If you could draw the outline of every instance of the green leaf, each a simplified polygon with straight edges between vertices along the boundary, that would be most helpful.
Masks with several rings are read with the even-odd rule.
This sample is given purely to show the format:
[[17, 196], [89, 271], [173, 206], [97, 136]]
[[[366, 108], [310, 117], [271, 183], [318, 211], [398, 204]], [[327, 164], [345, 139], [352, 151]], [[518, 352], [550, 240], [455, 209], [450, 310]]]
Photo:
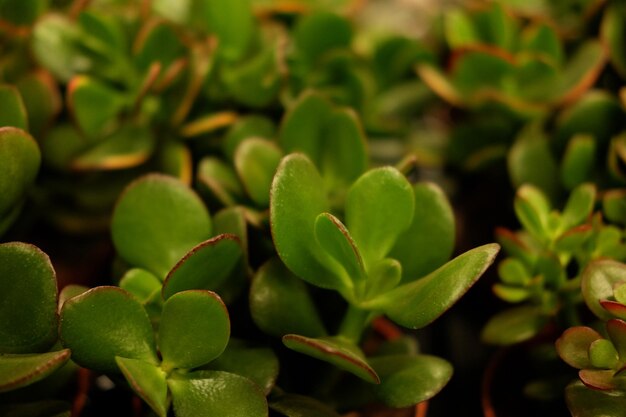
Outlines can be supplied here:
[[369, 299], [385, 293], [393, 289], [401, 282], [402, 274], [402, 265], [397, 260], [390, 258], [385, 258], [371, 265], [367, 275], [365, 298]]
[[341, 337], [332, 337], [310, 338], [293, 334], [289, 334], [282, 337], [283, 342], [288, 348], [326, 362], [330, 363], [339, 368], [349, 372], [359, 377], [368, 382], [377, 384], [380, 383], [380, 379], [376, 372], [367, 361], [362, 351], [357, 346], [346, 339]]
[[29, 131], [36, 137], [42, 137], [44, 132], [49, 126], [56, 115], [60, 112], [62, 105], [60, 93], [55, 81], [50, 74], [44, 71], [39, 71], [24, 75], [15, 84], [19, 91], [25, 106], [28, 121]]
[[619, 357], [617, 352], [610, 340], [603, 339], [593, 341], [589, 347], [589, 357], [591, 365], [596, 368], [609, 369], [613, 369], [618, 363]]
[[138, 268], [134, 268], [127, 271], [121, 279], [119, 283], [119, 287], [129, 292], [130, 293], [143, 303], [147, 302], [152, 297], [154, 293], [161, 290], [161, 282], [158, 278], [148, 271]]
[[571, 56], [564, 68], [554, 89], [554, 99], [559, 102], [563, 102], [574, 101], [585, 91], [594, 84], [600, 73], [604, 67], [607, 58], [606, 47], [598, 40], [594, 39], [590, 39], [580, 46]]
[[[367, 158], [364, 135], [356, 115], [349, 110], [336, 108], [326, 99], [318, 93], [307, 91], [301, 95], [293, 106], [287, 112], [281, 124], [279, 139], [279, 143], [286, 152], [302, 152], [310, 158], [321, 173], [328, 191], [339, 193], [363, 173], [367, 166]], [[341, 199], [342, 195], [338, 195], [334, 198]]]
[[115, 170], [131, 168], [146, 162], [151, 155], [155, 146], [155, 139], [152, 133], [146, 126], [126, 124], [109, 136], [103, 139], [98, 143], [72, 160], [71, 168], [78, 171], [88, 171]]
[[435, 320], [448, 309], [471, 287], [491, 264], [494, 260], [500, 248], [498, 244], [489, 244], [471, 250], [455, 258], [423, 278], [407, 284], [402, 285], [372, 301], [371, 307], [381, 309], [394, 321], [403, 326], [416, 329], [423, 327]]
[[619, 189], [617, 190], [609, 190], [605, 192], [602, 200], [603, 212], [608, 220], [614, 222], [624, 225], [626, 224], [626, 191]]
[[621, 360], [626, 359], [626, 324], [623, 320], [617, 319], [609, 319], [606, 325], [607, 332], [610, 338], [612, 343], [616, 350]]
[[587, 305], [592, 312], [598, 317], [604, 320], [612, 319], [612, 315], [602, 307], [601, 301], [612, 299], [615, 285], [626, 282], [626, 265], [609, 259], [591, 261], [584, 270], [581, 277], [581, 291]]
[[621, 417], [626, 406], [626, 397], [589, 388], [585, 386], [582, 382], [576, 381], [567, 386], [565, 393], [568, 407], [573, 416], [578, 417], [596, 417], [600, 416], [607, 417]]
[[415, 200], [411, 186], [404, 176], [394, 168], [387, 167], [370, 170], [360, 177], [349, 189], [346, 201], [346, 224], [363, 256], [366, 267], [383, 258], [390, 252], [400, 235], [411, 226], [415, 205]]
[[26, 386], [41, 380], [52, 374], [69, 360], [71, 352], [67, 349], [64, 350], [39, 354], [12, 354], [0, 355], [0, 392], [4, 392], [9, 391]]
[[48, 256], [34, 245], [18, 242], [0, 244], [0, 286], [2, 290], [0, 294], [0, 353], [32, 353], [45, 351], [57, 340], [57, 285], [55, 272]]
[[245, 117], [239, 118], [228, 130], [223, 139], [223, 151], [230, 160], [234, 159], [235, 151], [241, 142], [252, 137], [266, 139], [274, 138], [276, 134], [276, 130], [272, 120], [263, 116], [255, 115], [251, 115]]
[[295, 333], [310, 337], [317, 337], [327, 334], [305, 284], [288, 270], [278, 259], [272, 258], [259, 269], [252, 282], [250, 289], [249, 303], [252, 317], [257, 326], [266, 333], [279, 337], [289, 333]]
[[594, 389], [601, 390], [614, 390], [617, 388], [614, 382], [614, 371], [612, 370], [584, 369], [579, 371], [579, 377], [584, 384], [589, 387]]
[[365, 272], [363, 262], [359, 250], [346, 227], [341, 222], [341, 221], [329, 213], [323, 213], [317, 216], [315, 223], [315, 237], [322, 248], [344, 268], [347, 274], [347, 278], [356, 286], [364, 280], [365, 276]]
[[220, 54], [225, 60], [233, 62], [241, 60], [249, 51], [252, 45], [256, 31], [255, 22], [252, 12], [251, 0], [233, 0], [226, 3], [220, 2], [204, 2], [206, 21], [210, 31], [214, 33], [218, 40], [218, 50]]
[[524, 185], [517, 190], [514, 204], [515, 212], [521, 224], [531, 235], [540, 240], [544, 240], [548, 231], [547, 229], [548, 217], [550, 210], [550, 205], [545, 195], [538, 189], [531, 185]]
[[72, 350], [72, 358], [77, 364], [97, 371], [114, 373], [119, 371], [115, 358], [117, 356], [133, 359], [140, 359], [154, 364], [158, 362], [151, 322], [143, 306], [129, 293], [117, 287], [97, 287], [66, 301], [61, 310], [60, 326], [59, 330], [62, 344]]
[[165, 372], [160, 368], [152, 363], [146, 362], [141, 360], [125, 358], [117, 356], [116, 361], [122, 373], [135, 393], [141, 397], [152, 409], [159, 417], [166, 417], [169, 406], [168, 397], [168, 390]]
[[11, 85], [6, 85], [0, 84], [0, 105], [3, 109], [0, 115], [0, 127], [5, 126], [10, 126], [25, 130], [28, 130], [28, 123], [26, 109], [20, 93], [17, 88]]
[[189, 186], [191, 185], [192, 177], [192, 158], [191, 153], [186, 145], [182, 143], [173, 141], [167, 141], [164, 143], [160, 143], [154, 156], [156, 162], [157, 162], [160, 172], [177, 178], [185, 184]]
[[595, 201], [596, 193], [596, 189], [595, 184], [587, 183], [579, 186], [572, 191], [564, 209], [562, 215], [562, 227], [565, 229], [569, 229], [585, 221], [592, 213]]
[[584, 369], [590, 367], [589, 349], [592, 343], [602, 339], [602, 335], [589, 327], [577, 326], [566, 329], [563, 333], [557, 340], [555, 344], [556, 349], [560, 357], [569, 365], [578, 369]]
[[193, 289], [219, 291], [221, 287], [228, 284], [228, 280], [235, 274], [241, 271], [236, 267], [242, 262], [242, 249], [238, 239], [235, 235], [223, 234], [199, 244], [190, 250], [172, 269], [168, 274], [163, 284], [162, 294], [165, 301], [173, 295], [181, 291]]
[[472, 21], [462, 9], [452, 9], [444, 14], [444, 29], [446, 41], [451, 49], [482, 43], [479, 35], [476, 30]]
[[555, 159], [551, 152], [548, 138], [538, 125], [530, 125], [519, 134], [509, 152], [507, 160], [510, 178], [514, 186], [519, 187], [525, 184], [530, 184], [536, 186], [549, 196], [555, 196], [559, 188], [559, 170]]
[[37, 21], [34, 28], [31, 43], [34, 55], [39, 64], [50, 71], [62, 82], [67, 82], [77, 73], [83, 73], [91, 69], [93, 64], [92, 59], [86, 55], [79, 45], [82, 34], [75, 22], [71, 21], [69, 17], [59, 14], [47, 14]]
[[269, 406], [271, 410], [277, 412], [286, 417], [340, 417], [339, 414], [325, 404], [313, 398], [295, 394], [281, 394], [278, 396], [272, 396]]
[[523, 286], [529, 283], [531, 277], [525, 266], [519, 259], [510, 256], [498, 264], [498, 272], [502, 281], [507, 284]]
[[248, 234], [244, 208], [239, 207], [230, 207], [218, 211], [213, 218], [214, 228], [215, 235], [227, 234], [236, 236], [238, 239], [243, 251], [247, 257], [248, 245]]
[[234, 157], [234, 164], [238, 174], [248, 194], [258, 207], [266, 208], [269, 204], [270, 197], [269, 193], [273, 177], [277, 167], [283, 155], [281, 150], [272, 142], [263, 139], [255, 138], [250, 138], [243, 141], [236, 149]]
[[166, 300], [163, 306], [159, 330], [159, 346], [163, 361], [162, 365], [163, 369], [183, 368], [188, 369], [197, 367], [206, 364], [219, 356], [227, 346], [230, 335], [230, 321], [227, 309], [218, 295], [210, 291], [198, 290], [189, 290], [174, 294]]
[[398, 260], [402, 266], [403, 282], [411, 281], [428, 274], [448, 260], [452, 254], [455, 238], [455, 220], [451, 205], [442, 190], [436, 184], [423, 182], [413, 185], [413, 192], [415, 200], [415, 206], [412, 222], [409, 228], [398, 237], [394, 246], [388, 255], [392, 258]]
[[578, 134], [571, 139], [568, 143], [565, 153], [561, 162], [561, 180], [567, 189], [571, 189], [583, 183], [590, 180], [596, 158], [596, 143], [592, 136], [585, 134]]
[[526, 300], [531, 296], [531, 292], [529, 289], [521, 287], [510, 286], [496, 283], [492, 288], [495, 295], [501, 299], [509, 303], [518, 303], [522, 301]]
[[487, 343], [504, 346], [522, 342], [528, 340], [537, 335], [547, 322], [547, 318], [539, 307], [528, 305], [507, 309], [493, 316], [484, 327], [482, 332], [481, 337]]
[[349, 288], [350, 283], [342, 280], [342, 276], [329, 269], [334, 263], [317, 243], [314, 234], [314, 224], [318, 215], [329, 210], [321, 179], [313, 163], [305, 156], [301, 154], [292, 154], [283, 158], [278, 168], [272, 184], [270, 204], [270, 218], [272, 234], [276, 250], [282, 260], [289, 269], [301, 278], [313, 284], [324, 288], [341, 289]]
[[0, 200], [0, 218], [4, 216], [14, 205], [20, 203], [25, 197], [26, 192], [34, 182], [40, 165], [41, 157], [38, 145], [32, 137], [27, 133], [20, 129], [12, 127], [0, 127], [0, 192], [2, 196]]
[[299, 55], [305, 60], [307, 64], [312, 64], [331, 50], [349, 48], [352, 36], [352, 29], [348, 20], [338, 15], [326, 12], [318, 12], [316, 13], [306, 14], [300, 18], [295, 27], [293, 33], [293, 38]]
[[210, 417], [221, 416], [244, 417], [267, 417], [268, 413], [266, 400], [261, 390], [250, 380], [241, 376], [221, 371], [197, 371], [192, 373], [182, 374], [175, 373], [168, 380], [168, 385], [171, 390], [175, 414], [179, 417]]
[[81, 75], [73, 79], [68, 86], [68, 104], [73, 114], [75, 121], [82, 132], [89, 138], [96, 138], [113, 131], [117, 126], [118, 122], [117, 117], [126, 104], [123, 96], [119, 92], [98, 80]]
[[448, 382], [452, 376], [453, 369], [451, 364], [445, 360], [434, 356], [424, 355], [392, 355], [368, 359], [370, 363], [379, 375], [381, 380], [380, 384], [374, 387], [375, 395], [389, 406], [398, 408], [403, 407], [408, 407], [429, 399], [436, 395]]
[[119, 198], [113, 214], [111, 227], [113, 242], [119, 254], [130, 264], [147, 269], [158, 277], [164, 277], [176, 262], [193, 247], [211, 236], [211, 220], [207, 210], [198, 196], [181, 182], [171, 177], [157, 174], [151, 174], [142, 177], [129, 185]]
[[553, 65], [558, 66], [562, 65], [563, 57], [564, 55], [562, 43], [555, 29], [549, 25], [544, 23], [538, 23], [522, 33], [522, 47], [524, 50], [534, 52], [544, 59], [548, 59]]
[[571, 229], [560, 236], [556, 241], [554, 246], [555, 250], [565, 252], [574, 253], [580, 249], [593, 235], [593, 226], [586, 224]]
[[616, 3], [611, 3], [606, 7], [601, 24], [601, 37], [607, 46], [612, 64], [622, 77], [626, 75], [626, 60], [623, 56], [626, 51], [626, 45], [623, 36], [626, 30], [624, 22], [626, 15], [626, 10], [622, 4]]
[[228, 206], [235, 205], [237, 201], [243, 199], [244, 193], [244, 189], [240, 183], [236, 173], [233, 168], [216, 158], [212, 157], [206, 157], [201, 160], [198, 165], [197, 175], [197, 179], [200, 184], [208, 189], [213, 196], [223, 205]]
[[167, 68], [177, 59], [182, 57], [185, 53], [185, 49], [181, 41], [177, 35], [173, 27], [163, 22], [156, 21], [148, 24], [139, 32], [134, 47], [134, 60], [135, 64], [140, 71], [146, 71], [155, 62], [161, 63], [163, 69]]
[[279, 370], [279, 361], [271, 348], [253, 347], [240, 340], [230, 339], [229, 343], [225, 351], [209, 365], [211, 369], [229, 372], [248, 378], [262, 388], [265, 395], [268, 395], [275, 385]]

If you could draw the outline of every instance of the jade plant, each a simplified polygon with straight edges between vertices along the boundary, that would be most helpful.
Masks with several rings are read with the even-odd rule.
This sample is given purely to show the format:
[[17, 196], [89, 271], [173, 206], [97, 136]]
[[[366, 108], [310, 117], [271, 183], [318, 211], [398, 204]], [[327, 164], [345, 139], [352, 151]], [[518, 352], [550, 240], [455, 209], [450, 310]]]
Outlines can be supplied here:
[[[288, 348], [330, 363], [376, 385], [375, 395], [390, 406], [403, 407], [418, 403], [435, 395], [449, 380], [452, 369], [447, 361], [433, 356], [404, 354], [367, 358], [359, 346], [364, 332], [375, 317], [386, 315], [395, 322], [408, 328], [421, 328], [432, 322], [453, 304], [475, 282], [494, 259], [499, 247], [495, 243], [479, 247], [444, 264], [450, 255], [453, 243], [454, 221], [448, 202], [437, 187], [426, 183], [411, 184], [399, 171], [390, 167], [373, 169], [358, 177], [346, 192], [345, 207], [333, 210], [328, 187], [310, 159], [296, 152], [283, 158], [272, 183], [270, 209], [272, 235], [283, 266], [278, 260], [272, 260], [260, 269], [251, 288], [250, 299], [253, 318], [262, 329], [281, 338]], [[296, 276], [315, 286], [337, 291], [347, 303], [346, 311], [335, 330], [329, 334], [316, 313], [305, 287], [298, 283]], [[331, 210], [346, 220], [345, 225]]]
[[[0, 299], [0, 333], [2, 342], [0, 344], [0, 393], [17, 393], [22, 389], [50, 377], [62, 368], [70, 360], [71, 353], [69, 349], [58, 346], [58, 295], [55, 271], [47, 255], [35, 246], [20, 242], [0, 243], [0, 279], [3, 289]], [[3, 394], [0, 409], [1, 413], [37, 412], [49, 415], [69, 416], [69, 405], [47, 400], [45, 396], [38, 398], [37, 389], [29, 395], [29, 403], [12, 400], [10, 395]]]

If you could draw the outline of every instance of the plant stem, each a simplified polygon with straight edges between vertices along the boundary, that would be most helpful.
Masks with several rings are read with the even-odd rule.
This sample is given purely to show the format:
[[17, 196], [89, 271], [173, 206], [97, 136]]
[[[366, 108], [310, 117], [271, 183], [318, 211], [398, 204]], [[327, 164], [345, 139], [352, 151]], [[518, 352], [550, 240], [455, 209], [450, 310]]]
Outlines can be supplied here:
[[360, 341], [363, 331], [370, 319], [369, 311], [358, 308], [352, 305], [349, 305], [339, 329], [339, 335], [344, 337], [356, 344]]

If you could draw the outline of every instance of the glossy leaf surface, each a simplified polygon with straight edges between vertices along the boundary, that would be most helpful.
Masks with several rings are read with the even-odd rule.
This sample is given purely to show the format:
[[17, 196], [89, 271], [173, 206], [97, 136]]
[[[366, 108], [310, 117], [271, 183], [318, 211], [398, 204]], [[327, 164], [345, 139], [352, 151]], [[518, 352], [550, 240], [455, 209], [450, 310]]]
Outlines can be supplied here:
[[159, 329], [159, 346], [163, 361], [164, 369], [180, 368], [187, 369], [194, 368], [205, 364], [218, 357], [227, 346], [230, 335], [230, 321], [226, 307], [218, 296], [214, 292], [199, 290], [190, 290], [177, 293], [168, 298], [163, 307]]
[[72, 350], [72, 359], [78, 364], [98, 371], [115, 373], [119, 371], [115, 358], [117, 356], [134, 359], [140, 359], [154, 364], [158, 362], [153, 332], [149, 317], [141, 304], [129, 293], [116, 287], [97, 287], [65, 302], [61, 311], [60, 330], [60, 337], [64, 346]]
[[49, 375], [53, 373], [67, 362], [70, 357], [70, 352], [68, 348], [60, 351], [38, 354], [14, 354], [0, 355], [0, 392], [4, 392], [9, 391], [26, 386], [45, 378]]
[[411, 186], [401, 173], [393, 168], [388, 167], [370, 170], [362, 176], [351, 186], [346, 199], [346, 224], [363, 256], [366, 265], [384, 258], [393, 247], [400, 234], [409, 228], [413, 219], [415, 201]]
[[172, 394], [174, 410], [178, 417], [208, 417], [221, 416], [244, 417], [267, 417], [268, 413], [266, 400], [261, 389], [245, 377], [229, 373], [218, 371], [198, 371], [186, 374], [174, 374], [167, 381]]
[[209, 213], [198, 196], [181, 182], [171, 177], [157, 174], [149, 174], [130, 184], [119, 198], [113, 215], [111, 227], [113, 241], [118, 252], [129, 263], [149, 270], [160, 278], [164, 277], [176, 262], [194, 246], [210, 237], [212, 227]]
[[271, 259], [259, 269], [251, 284], [249, 301], [252, 317], [257, 326], [267, 333], [279, 337], [289, 333], [295, 333], [310, 337], [323, 336], [326, 332], [305, 284], [285, 267], [278, 259]]
[[424, 355], [411, 356], [407, 355], [392, 355], [369, 359], [370, 363], [379, 375], [381, 380], [380, 384], [374, 387], [375, 395], [386, 404], [392, 407], [408, 407], [429, 399], [436, 395], [447, 383], [452, 376], [452, 365], [445, 360], [434, 356]]
[[176, 293], [186, 290], [199, 289], [205, 290], [218, 291], [237, 270], [237, 266], [242, 260], [242, 249], [238, 239], [235, 235], [223, 234], [208, 240], [196, 246], [181, 258], [168, 274], [163, 284], [162, 295], [166, 300]]
[[321, 360], [328, 362], [361, 378], [368, 382], [379, 384], [380, 379], [376, 372], [366, 360], [360, 349], [355, 345], [346, 339], [339, 337], [310, 338], [298, 335], [290, 334], [283, 337], [283, 342], [288, 348], [315, 358]]
[[475, 283], [494, 260], [499, 250], [499, 244], [489, 244], [471, 250], [455, 258], [422, 279], [402, 285], [382, 296], [380, 302], [372, 301], [380, 308], [395, 322], [409, 328], [420, 328], [432, 322], [449, 308]]
[[436, 185], [432, 183], [418, 183], [412, 186], [415, 200], [413, 218], [410, 227], [398, 237], [388, 256], [401, 262], [403, 282], [412, 281], [429, 273], [443, 264], [450, 258], [454, 247], [455, 235], [455, 220], [451, 205], [442, 190]]
[[46, 350], [57, 340], [57, 290], [56, 275], [48, 256], [35, 246], [18, 242], [0, 244], [0, 281], [2, 289], [0, 293], [0, 353], [27, 353], [42, 352]]
[[564, 361], [574, 368], [581, 369], [587, 368], [591, 365], [588, 353], [592, 343], [602, 338], [602, 336], [594, 330], [588, 327], [578, 326], [567, 329], [556, 342], [556, 348], [559, 355]]
[[152, 409], [159, 417], [165, 417], [169, 408], [168, 397], [168, 390], [165, 372], [160, 368], [152, 363], [139, 360], [120, 357], [116, 357], [116, 361], [122, 373], [135, 393], [141, 397]]
[[608, 260], [599, 260], [591, 262], [583, 272], [582, 277], [581, 288], [583, 296], [588, 307], [595, 315], [604, 320], [612, 318], [611, 314], [603, 308], [600, 301], [612, 299], [614, 286], [621, 283], [626, 282], [626, 266], [618, 262], [606, 259]]

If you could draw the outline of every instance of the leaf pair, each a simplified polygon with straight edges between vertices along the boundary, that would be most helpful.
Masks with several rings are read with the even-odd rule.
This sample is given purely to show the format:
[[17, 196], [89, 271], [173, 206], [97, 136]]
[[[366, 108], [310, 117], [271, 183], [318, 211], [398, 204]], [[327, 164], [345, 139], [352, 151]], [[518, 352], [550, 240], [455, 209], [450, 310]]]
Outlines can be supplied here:
[[47, 352], [57, 340], [57, 290], [56, 275], [47, 255], [33, 245], [17, 242], [0, 244], [0, 279], [3, 290], [0, 296], [0, 392], [9, 391], [29, 385], [49, 376], [65, 364], [70, 357], [70, 352], [67, 348], [59, 351]]

